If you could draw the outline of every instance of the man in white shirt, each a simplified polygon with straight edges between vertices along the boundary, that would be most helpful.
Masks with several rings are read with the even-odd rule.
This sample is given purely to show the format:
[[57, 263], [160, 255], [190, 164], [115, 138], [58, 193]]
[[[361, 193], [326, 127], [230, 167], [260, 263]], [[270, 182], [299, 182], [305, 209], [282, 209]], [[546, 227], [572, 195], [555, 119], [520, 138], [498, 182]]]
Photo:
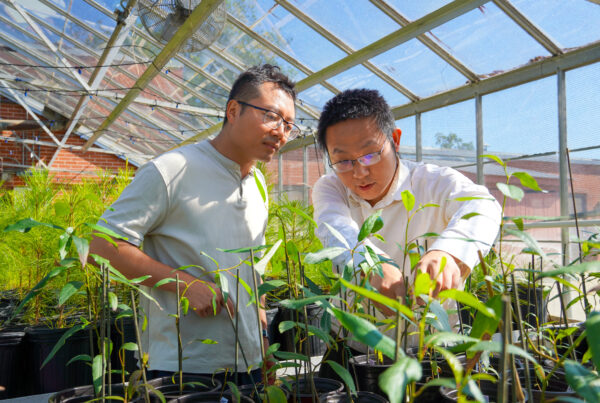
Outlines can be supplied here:
[[[329, 224], [343, 236], [352, 248], [357, 242], [357, 235], [365, 219], [378, 210], [382, 210], [383, 228], [378, 232], [386, 240], [370, 239], [365, 242], [377, 253], [392, 259], [400, 269], [391, 264], [383, 264], [383, 278], [373, 274], [370, 283], [383, 294], [393, 298], [406, 295], [402, 269], [408, 282], [412, 282], [416, 272], [425, 272], [438, 281], [434, 296], [443, 290], [462, 287], [464, 280], [478, 260], [478, 249], [485, 255], [497, 236], [501, 215], [501, 208], [484, 186], [477, 185], [454, 169], [401, 160], [398, 154], [401, 131], [395, 127], [395, 121], [388, 105], [376, 90], [356, 89], [342, 92], [327, 102], [321, 115], [318, 127], [318, 143], [328, 156], [333, 172], [320, 178], [313, 188], [314, 215], [318, 225], [317, 234], [326, 246], [344, 246], [323, 223]], [[412, 272], [408, 260], [404, 262], [404, 247], [414, 241], [427, 248]], [[415, 197], [415, 207], [409, 214], [404, 207], [401, 194], [408, 189]], [[416, 213], [409, 222], [409, 217], [419, 205], [436, 204], [440, 207], [427, 207]], [[344, 254], [335, 263], [342, 266], [350, 259], [349, 254]], [[354, 265], [364, 260], [355, 253]], [[456, 198], [477, 198], [460, 202]], [[444, 259], [446, 263], [442, 271], [439, 266]], [[438, 236], [422, 237], [435, 232]], [[356, 250], [364, 252], [364, 244]]]
[[[268, 162], [287, 141], [299, 134], [299, 128], [293, 124], [295, 116], [294, 102], [296, 96], [293, 83], [274, 66], [264, 65], [244, 71], [233, 84], [226, 106], [226, 116], [221, 132], [213, 139], [182, 147], [157, 157], [139, 169], [133, 181], [100, 220], [99, 224], [112, 230], [128, 240], [115, 240], [118, 247], [99, 237], [93, 239], [89, 251], [107, 258], [128, 279], [151, 275], [143, 284], [161, 307], [140, 296], [148, 322], [147, 329], [142, 335], [145, 351], [149, 353], [149, 367], [157, 375], [171, 374], [178, 370], [177, 339], [173, 314], [177, 312], [176, 285], [172, 282], [153, 288], [159, 281], [176, 275], [189, 286], [185, 295], [189, 301], [189, 314], [181, 318], [180, 324], [183, 348], [183, 371], [188, 374], [211, 374], [228, 369], [230, 374], [234, 367], [236, 344], [231, 317], [237, 299], [239, 309], [237, 316], [240, 350], [238, 370], [243, 379], [246, 371], [259, 366], [261, 359], [260, 343], [261, 331], [257, 326], [256, 310], [243, 286], [236, 296], [236, 271], [226, 271], [248, 258], [247, 254], [224, 253], [223, 250], [263, 245], [268, 215], [267, 201], [261, 193], [258, 183], [266, 190], [264, 179], [255, 166], [256, 161]], [[214, 277], [218, 268], [231, 293], [226, 303]], [[255, 274], [247, 264], [239, 265], [240, 278], [251, 285]], [[261, 309], [260, 318], [262, 329], [266, 329], [266, 316]], [[254, 381], [260, 380], [260, 369], [252, 371]], [[173, 270], [189, 265], [185, 270]], [[265, 351], [269, 345], [265, 337]], [[216, 310], [212, 307], [216, 297]]]

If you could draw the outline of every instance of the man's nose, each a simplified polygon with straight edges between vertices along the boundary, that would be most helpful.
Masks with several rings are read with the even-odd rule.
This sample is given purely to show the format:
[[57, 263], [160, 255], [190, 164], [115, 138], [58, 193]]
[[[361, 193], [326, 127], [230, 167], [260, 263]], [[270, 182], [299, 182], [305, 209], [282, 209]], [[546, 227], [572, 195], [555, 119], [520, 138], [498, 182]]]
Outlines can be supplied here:
[[362, 178], [368, 175], [369, 171], [368, 167], [364, 166], [357, 161], [354, 161], [353, 168], [353, 176], [356, 178]]

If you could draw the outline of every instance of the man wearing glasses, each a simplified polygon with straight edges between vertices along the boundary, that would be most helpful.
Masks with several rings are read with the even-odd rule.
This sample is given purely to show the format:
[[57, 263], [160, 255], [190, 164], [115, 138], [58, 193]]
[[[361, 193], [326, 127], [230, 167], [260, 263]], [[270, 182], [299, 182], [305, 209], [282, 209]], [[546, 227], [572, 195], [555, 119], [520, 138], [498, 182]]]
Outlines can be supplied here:
[[[184, 284], [179, 287], [189, 301], [189, 313], [180, 319], [183, 354], [183, 371], [187, 374], [212, 375], [227, 368], [231, 380], [231, 372], [237, 368], [238, 384], [259, 381], [261, 376], [259, 365], [261, 361], [261, 337], [266, 335], [257, 328], [256, 308], [249, 302], [249, 296], [242, 286], [237, 296], [235, 270], [225, 270], [238, 265], [240, 278], [248, 284], [252, 284], [254, 274], [249, 266], [239, 264], [247, 255], [222, 252], [226, 250], [263, 245], [268, 215], [268, 201], [263, 199], [259, 185], [266, 189], [263, 175], [254, 167], [257, 161], [269, 161], [285, 143], [298, 135], [301, 130], [293, 123], [295, 116], [295, 86], [276, 66], [265, 65], [251, 68], [240, 75], [233, 85], [228, 98], [222, 130], [215, 138], [178, 148], [157, 157], [139, 169], [133, 180], [98, 223], [128, 240], [115, 239], [117, 247], [101, 237], [93, 238], [91, 252], [105, 257], [122, 273], [129, 278], [152, 276], [142, 283], [161, 307], [141, 296], [140, 302], [147, 319], [147, 329], [142, 335], [145, 350], [149, 355], [150, 377], [172, 375], [178, 368], [177, 337], [173, 315], [177, 312], [176, 283], [165, 279], [175, 278], [176, 270]], [[240, 350], [238, 366], [234, 368], [237, 351], [233, 327], [237, 325]], [[228, 283], [229, 297], [226, 303], [218, 283]], [[261, 311], [260, 318], [262, 329], [266, 329], [266, 315]], [[216, 376], [224, 382], [225, 375]], [[268, 348], [266, 337], [263, 344]]]
[[[317, 233], [326, 246], [343, 246], [342, 242], [334, 236], [325, 223], [336, 229], [352, 248], [356, 244], [359, 230], [365, 219], [378, 210], [382, 210], [383, 228], [379, 232], [385, 240], [369, 239], [365, 243], [377, 253], [393, 260], [400, 269], [391, 264], [382, 264], [384, 276], [372, 275], [371, 284], [383, 294], [393, 298], [405, 295], [410, 283], [405, 286], [404, 279], [412, 283], [416, 272], [425, 272], [437, 281], [434, 297], [442, 290], [462, 287], [463, 281], [477, 263], [479, 250], [485, 255], [497, 236], [501, 215], [501, 208], [485, 187], [477, 185], [457, 171], [450, 168], [401, 160], [398, 154], [401, 132], [396, 125], [388, 104], [376, 90], [357, 89], [344, 91], [327, 102], [321, 115], [318, 127], [318, 143], [329, 159], [333, 172], [320, 178], [313, 188], [314, 215], [318, 225]], [[404, 246], [416, 241], [425, 249], [414, 271], [410, 271], [410, 260], [404, 261]], [[435, 204], [440, 207], [427, 207], [418, 212], [408, 221], [409, 216], [403, 204], [402, 193], [407, 189], [415, 197], [415, 207], [410, 214], [420, 205]], [[343, 267], [351, 257], [347, 252], [334, 262]], [[359, 254], [353, 254], [355, 268], [364, 258]], [[440, 234], [424, 239], [423, 234]], [[456, 198], [477, 198], [460, 202]], [[364, 245], [358, 248], [358, 252], [364, 252]], [[441, 266], [443, 259], [446, 263], [442, 271]]]

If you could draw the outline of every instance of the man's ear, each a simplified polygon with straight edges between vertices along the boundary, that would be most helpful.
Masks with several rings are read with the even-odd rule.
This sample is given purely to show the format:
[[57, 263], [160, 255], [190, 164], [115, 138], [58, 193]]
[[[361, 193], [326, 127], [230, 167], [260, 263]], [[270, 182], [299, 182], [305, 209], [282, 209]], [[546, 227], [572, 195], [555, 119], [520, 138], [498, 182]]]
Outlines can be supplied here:
[[393, 140], [395, 148], [395, 151], [398, 152], [399, 150], [400, 143], [400, 139], [402, 134], [401, 129], [397, 128], [393, 130]]
[[234, 100], [230, 100], [227, 105], [226, 110], [226, 112], [227, 120], [233, 122], [239, 115], [241, 111], [241, 104]]

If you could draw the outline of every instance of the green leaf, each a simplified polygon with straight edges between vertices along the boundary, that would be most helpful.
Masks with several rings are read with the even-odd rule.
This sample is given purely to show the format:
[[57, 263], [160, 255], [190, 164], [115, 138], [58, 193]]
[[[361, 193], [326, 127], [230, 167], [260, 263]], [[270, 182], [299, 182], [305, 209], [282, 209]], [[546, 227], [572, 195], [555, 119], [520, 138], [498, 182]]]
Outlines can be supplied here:
[[109, 305], [112, 311], [116, 311], [118, 304], [118, 299], [115, 293], [113, 292], [108, 292], [108, 299]]
[[495, 312], [495, 316], [491, 317], [477, 311], [470, 334], [473, 338], [481, 339], [486, 332], [490, 337], [494, 334], [498, 328], [503, 311], [501, 296], [502, 295], [498, 294], [488, 300], [484, 305]]
[[267, 265], [276, 252], [280, 246], [283, 240], [279, 239], [263, 257], [254, 265], [254, 269], [262, 276], [264, 275]]
[[439, 293], [439, 298], [443, 300], [450, 298], [463, 304], [471, 307], [475, 309], [485, 315], [491, 318], [495, 318], [496, 316], [495, 312], [480, 301], [472, 294], [465, 291], [454, 289], [448, 289], [450, 290], [445, 290]]
[[265, 387], [265, 390], [267, 397], [266, 401], [272, 403], [287, 403], [287, 399], [285, 394], [281, 389], [280, 387], [273, 385]]
[[280, 333], [283, 333], [295, 327], [296, 326], [296, 322], [292, 321], [283, 321], [279, 323], [278, 329]]
[[61, 266], [52, 270], [38, 283], [34, 287], [31, 291], [29, 291], [17, 307], [13, 312], [11, 317], [9, 318], [9, 322], [13, 320], [22, 310], [29, 301], [40, 293], [48, 282], [50, 280], [69, 268], [69, 266]]
[[267, 245], [262, 245], [258, 246], [246, 247], [234, 249], [227, 249], [215, 248], [219, 251], [227, 253], [248, 253], [252, 250], [254, 252], [269, 248], [271, 246]]
[[126, 342], [121, 346], [121, 350], [134, 351], [138, 351], [138, 346], [136, 343], [130, 342]]
[[511, 219], [515, 224], [520, 231], [522, 231], [524, 230], [523, 219], [519, 217], [516, 217]]
[[189, 299], [186, 297], [181, 297], [181, 310], [183, 314], [183, 315], [187, 315], [188, 313], [190, 302], [189, 304]]
[[[375, 349], [381, 352], [390, 358], [394, 359], [395, 355], [395, 342], [390, 338], [380, 332], [378, 328], [368, 321], [355, 315], [349, 313], [333, 307], [330, 307], [333, 313], [341, 324], [352, 333], [354, 339]], [[403, 356], [403, 353], [401, 349], [400, 351]]]
[[411, 190], [405, 190], [401, 192], [401, 196], [403, 203], [404, 206], [407, 212], [411, 211], [414, 207], [415, 203], [415, 199], [414, 195], [409, 191]]
[[61, 259], [64, 259], [66, 256], [70, 247], [72, 240], [71, 234], [68, 232], [64, 232], [59, 238], [59, 255]]
[[431, 290], [435, 287], [435, 281], [431, 279], [428, 273], [421, 272], [416, 275], [414, 290], [414, 296], [428, 295]]
[[542, 249], [538, 243], [529, 233], [519, 230], [508, 229], [504, 231], [509, 235], [515, 236], [520, 239], [532, 250], [537, 254], [542, 257], [546, 259], [547, 257], [545, 253]]
[[350, 390], [351, 394], [356, 395], [356, 387], [349, 371], [341, 365], [334, 361], [330, 360], [326, 360], [325, 363], [327, 363], [335, 372], [342, 380], [348, 389]]
[[206, 338], [207, 339], [197, 339], [194, 341], [198, 341], [203, 344], [218, 344], [218, 342], [214, 340]]
[[176, 280], [175, 278], [164, 278], [156, 283], [152, 288], [157, 288], [163, 285], [173, 282], [177, 281]]
[[378, 210], [370, 215], [364, 222], [359, 232], [357, 239], [359, 243], [369, 236], [369, 235], [378, 231], [383, 227], [383, 221], [381, 217], [382, 210]]
[[84, 283], [80, 281], [72, 281], [64, 285], [59, 294], [58, 306], [61, 306], [72, 296], [77, 293]]
[[439, 332], [431, 334], [425, 337], [424, 342], [426, 346], [441, 346], [445, 345], [447, 346], [452, 345], [458, 343], [471, 343], [478, 342], [479, 338], [467, 336], [449, 331]]
[[543, 191], [539, 186], [537, 182], [529, 173], [525, 172], [515, 172], [511, 175], [518, 178], [522, 186], [529, 188], [536, 191]]
[[411, 319], [413, 318], [413, 313], [408, 307], [393, 299], [374, 291], [369, 290], [363, 287], [358, 286], [354, 284], [343, 279], [340, 279], [340, 281], [345, 287], [350, 289], [361, 295], [374, 301], [390, 308], [395, 311], [403, 314], [407, 317]]
[[324, 248], [316, 252], [306, 254], [304, 259], [304, 263], [311, 264], [317, 264], [325, 261], [332, 260], [339, 256], [347, 251], [347, 248], [337, 247], [331, 247], [327, 248]]
[[435, 323], [434, 326], [439, 331], [444, 331], [451, 332], [451, 327], [449, 321], [448, 313], [442, 306], [439, 302], [440, 301], [433, 299], [429, 305], [429, 309], [431, 314], [435, 315], [437, 326]]
[[324, 222], [325, 227], [331, 232], [331, 233], [345, 248], [350, 249], [350, 247], [348, 243], [344, 237], [342, 236], [340, 232], [330, 225], [328, 223]]
[[259, 174], [256, 172], [254, 172], [253, 177], [254, 175], [255, 182], [259, 191], [260, 194], [263, 201], [263, 203], [267, 203], [266, 192], [264, 186], [262, 182], [259, 178]]
[[308, 357], [307, 356], [302, 354], [284, 351], [277, 351], [272, 354], [276, 357], [276, 358], [284, 360], [295, 360], [308, 361]]
[[278, 288], [286, 285], [287, 284], [285, 281], [279, 280], [271, 280], [263, 282], [258, 288], [258, 291], [259, 297], [269, 292]]
[[[223, 273], [215, 273], [215, 279], [216, 285], [220, 288], [223, 298], [224, 302], [226, 303], [229, 297], [229, 286], [227, 276], [222, 274]], [[188, 307], [189, 305], [189, 300], [188, 302]]]
[[588, 402], [600, 402], [600, 378], [596, 374], [579, 363], [571, 360], [565, 360], [564, 365], [566, 379], [569, 385], [576, 391], [578, 395], [584, 398]]
[[103, 368], [103, 359], [102, 355], [98, 354], [93, 358], [92, 365], [92, 376], [95, 393], [98, 394], [100, 391], [102, 386]]
[[78, 361], [91, 362], [92, 360], [91, 356], [86, 354], [80, 354], [82, 355], [78, 355], [72, 358], [67, 362], [67, 366], [74, 362]]
[[296, 214], [301, 216], [307, 220], [313, 225], [316, 227], [317, 225], [313, 218], [301, 209], [295, 207], [291, 205], [288, 204], [283, 207]]
[[504, 167], [506, 167], [506, 165], [501, 158], [498, 157], [494, 155], [488, 154], [484, 154], [479, 157], [481, 158], [487, 158], [491, 159], [495, 161], [500, 165]]
[[480, 216], [481, 214], [476, 212], [472, 212], [467, 214], [466, 214], [461, 217], [461, 219], [467, 220], [473, 217]]
[[45, 223], [39, 222], [30, 218], [20, 220], [13, 224], [7, 226], [4, 230], [5, 232], [14, 231], [25, 232], [23, 233], [29, 232], [32, 228], [40, 226], [57, 229], [64, 230], [63, 228], [52, 224]]
[[240, 402], [240, 393], [238, 388], [236, 384], [230, 381], [226, 383], [227, 384], [232, 393], [234, 402]]
[[539, 273], [537, 278], [550, 277], [556, 277], [565, 274], [570, 274], [572, 275], [584, 273], [600, 273], [600, 261], [593, 261], [591, 262], [586, 262], [569, 266], [564, 266], [556, 270]]
[[89, 243], [87, 239], [76, 237], [78, 236], [72, 235], [72, 239], [75, 246], [78, 254], [79, 260], [83, 268], [86, 264], [88, 259], [89, 249]]
[[[473, 352], [486, 351], [501, 353], [502, 351], [502, 343], [494, 341], [480, 341], [471, 346], [467, 351], [471, 353]], [[526, 351], [515, 345], [509, 344], [506, 345], [507, 351], [511, 354], [520, 356], [537, 365], [537, 362], [533, 356], [532, 356]]]
[[329, 296], [317, 295], [319, 296], [313, 296], [302, 299], [292, 300], [288, 299], [280, 302], [281, 306], [285, 307], [290, 309], [297, 310], [305, 306], [316, 302], [325, 304], [326, 306], [330, 305], [326, 299], [339, 299], [339, 297], [331, 295]]
[[93, 223], [85, 223], [84, 225], [88, 226], [89, 227], [93, 230], [100, 233], [110, 236], [110, 237], [122, 240], [127, 240], [129, 239], [118, 234], [112, 230], [103, 226]]
[[508, 185], [504, 183], [498, 182], [496, 185], [499, 190], [507, 197], [516, 200], [520, 202], [524, 196], [524, 191], [520, 188], [516, 186], [512, 185]]
[[592, 356], [592, 360], [596, 368], [600, 370], [600, 312], [591, 312], [588, 317], [585, 323], [586, 335], [588, 345], [591, 351]]
[[422, 375], [422, 369], [420, 364], [416, 359], [405, 356], [400, 358], [389, 368], [382, 373], [379, 378], [379, 386], [387, 395], [391, 403], [400, 403], [403, 401], [407, 384], [420, 379]]

